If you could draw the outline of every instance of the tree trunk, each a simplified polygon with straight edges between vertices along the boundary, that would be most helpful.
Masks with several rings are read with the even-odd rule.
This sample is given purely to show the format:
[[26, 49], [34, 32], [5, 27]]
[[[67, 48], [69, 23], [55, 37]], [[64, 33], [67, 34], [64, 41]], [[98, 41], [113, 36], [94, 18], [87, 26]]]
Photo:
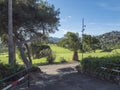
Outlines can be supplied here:
[[78, 61], [78, 52], [76, 51], [74, 51], [73, 58], [74, 61]]
[[32, 63], [27, 59], [25, 55], [24, 50], [21, 43], [16, 39], [15, 40], [15, 41], [17, 45], [20, 52], [20, 54], [24, 63], [28, 69], [32, 68]]
[[32, 64], [32, 60], [30, 54], [30, 50], [28, 45], [26, 44], [28, 43], [23, 44], [26, 46], [28, 58], [30, 63]]
[[15, 64], [15, 54], [14, 49], [13, 36], [13, 28], [12, 15], [12, 0], [8, 0], [8, 34], [9, 38], [8, 39], [9, 53], [9, 64]]

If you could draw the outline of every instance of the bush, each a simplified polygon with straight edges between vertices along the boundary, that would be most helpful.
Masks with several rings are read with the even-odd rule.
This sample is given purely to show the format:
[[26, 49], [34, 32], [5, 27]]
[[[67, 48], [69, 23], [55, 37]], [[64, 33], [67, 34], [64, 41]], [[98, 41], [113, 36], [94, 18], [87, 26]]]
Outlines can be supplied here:
[[17, 72], [22, 70], [26, 68], [25, 67], [17, 64], [16, 65], [4, 64], [0, 63], [0, 78], [5, 78], [5, 77]]
[[108, 56], [100, 58], [96, 57], [90, 57], [86, 58], [81, 61], [81, 68], [83, 72], [93, 74], [95, 73], [97, 69], [101, 67], [101, 65], [108, 63], [113, 64], [120, 64], [120, 55], [115, 55], [111, 56]]
[[[19, 72], [20, 71], [24, 71], [22, 73], [16, 74], [18, 75], [11, 77], [13, 78], [8, 79], [3, 82], [0, 82], [0, 90], [1, 90], [1, 88], [7, 85], [7, 84], [12, 82], [15, 81], [20, 78], [24, 75], [28, 73], [26, 72], [28, 72], [26, 68], [24, 66], [16, 64], [17, 65], [13, 65], [5, 64], [0, 63], [0, 80], [2, 80], [2, 79], [10, 76]], [[34, 66], [28, 71], [32, 72], [38, 72], [42, 73], [42, 72], [39, 67], [35, 66]]]
[[51, 52], [50, 53], [47, 57], [47, 60], [48, 64], [52, 64], [54, 61], [56, 57], [55, 53]]
[[[0, 63], [0, 80], [4, 78], [14, 74], [20, 71], [25, 69], [25, 67], [17, 64], [15, 65], [4, 64]], [[23, 72], [25, 73], [21, 73], [12, 78], [11, 78], [7, 80], [3, 83], [0, 83], [0, 87], [2, 87], [3, 85], [4, 84], [8, 82], [14, 81], [15, 80], [19, 78], [27, 72]], [[1, 89], [2, 88], [0, 88], [0, 89]]]
[[60, 63], [66, 63], [67, 62], [65, 58], [64, 57], [60, 57], [60, 61], [59, 59]]
[[48, 56], [52, 50], [51, 49], [49, 45], [43, 45], [35, 44], [31, 44], [31, 50], [33, 58], [37, 59], [40, 58]]
[[0, 44], [0, 53], [4, 53], [8, 51], [8, 48], [4, 45]]

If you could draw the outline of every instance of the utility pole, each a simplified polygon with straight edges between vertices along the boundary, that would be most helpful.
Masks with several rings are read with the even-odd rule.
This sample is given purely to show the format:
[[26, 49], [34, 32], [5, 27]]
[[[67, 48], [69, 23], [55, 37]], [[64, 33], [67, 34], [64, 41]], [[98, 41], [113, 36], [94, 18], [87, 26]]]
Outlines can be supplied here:
[[81, 30], [82, 34], [82, 61], [83, 59], [83, 49], [84, 51], [83, 46], [84, 46], [83, 41], [83, 36], [85, 29], [86, 25], [84, 25], [84, 17], [82, 20], [82, 32]]
[[13, 27], [12, 14], [12, 0], [8, 0], [8, 44], [9, 48], [8, 46], [9, 52], [9, 64], [14, 64], [15, 62], [14, 50], [13, 37]]

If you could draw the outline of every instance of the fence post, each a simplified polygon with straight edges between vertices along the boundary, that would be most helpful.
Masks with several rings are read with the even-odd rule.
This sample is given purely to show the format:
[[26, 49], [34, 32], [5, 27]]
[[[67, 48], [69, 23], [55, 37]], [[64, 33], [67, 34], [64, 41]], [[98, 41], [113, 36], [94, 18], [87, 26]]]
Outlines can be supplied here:
[[28, 68], [27, 70], [28, 76], [28, 87], [30, 87], [30, 79], [29, 76], [30, 77], [29, 73], [30, 75], [29, 70]]

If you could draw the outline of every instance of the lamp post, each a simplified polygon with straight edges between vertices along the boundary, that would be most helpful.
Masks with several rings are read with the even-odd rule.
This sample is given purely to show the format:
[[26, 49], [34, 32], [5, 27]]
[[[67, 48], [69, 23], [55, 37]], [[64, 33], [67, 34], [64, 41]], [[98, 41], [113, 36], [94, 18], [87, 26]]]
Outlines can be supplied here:
[[82, 32], [81, 30], [82, 34], [82, 61], [83, 59], [83, 45], [84, 47], [83, 42], [83, 36], [85, 29], [86, 25], [84, 25], [84, 17], [82, 20]]

